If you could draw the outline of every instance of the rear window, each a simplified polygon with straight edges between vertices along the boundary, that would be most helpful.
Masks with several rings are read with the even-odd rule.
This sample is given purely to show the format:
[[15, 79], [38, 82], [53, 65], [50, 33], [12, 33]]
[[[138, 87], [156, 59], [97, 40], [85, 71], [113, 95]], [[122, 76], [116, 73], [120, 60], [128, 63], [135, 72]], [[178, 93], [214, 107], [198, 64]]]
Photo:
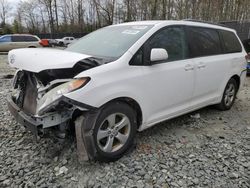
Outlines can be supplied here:
[[233, 32], [221, 30], [220, 32], [223, 39], [223, 42], [226, 54], [227, 53], [243, 52], [242, 51], [242, 47], [238, 39], [234, 33]]
[[219, 34], [217, 30], [208, 28], [194, 27], [189, 27], [188, 32], [189, 38], [190, 52], [191, 57], [197, 57], [213, 55], [221, 54], [222, 52], [222, 48], [221, 46]]

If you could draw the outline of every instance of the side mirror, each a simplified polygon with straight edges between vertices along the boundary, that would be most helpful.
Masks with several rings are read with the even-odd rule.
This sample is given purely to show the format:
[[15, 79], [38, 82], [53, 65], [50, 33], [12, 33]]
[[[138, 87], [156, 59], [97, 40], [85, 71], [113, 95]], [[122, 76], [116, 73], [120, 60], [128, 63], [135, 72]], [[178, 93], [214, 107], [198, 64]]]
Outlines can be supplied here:
[[163, 48], [153, 48], [151, 51], [150, 57], [150, 61], [152, 62], [159, 61], [167, 60], [168, 59], [168, 55], [167, 51]]

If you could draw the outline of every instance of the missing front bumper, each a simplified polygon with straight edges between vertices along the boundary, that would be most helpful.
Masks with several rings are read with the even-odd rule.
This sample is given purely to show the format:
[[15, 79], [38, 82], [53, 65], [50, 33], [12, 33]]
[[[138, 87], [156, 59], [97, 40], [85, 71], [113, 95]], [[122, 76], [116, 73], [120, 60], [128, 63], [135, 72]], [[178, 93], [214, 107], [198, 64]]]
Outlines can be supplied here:
[[42, 129], [58, 125], [63, 123], [66, 122], [71, 119], [73, 111], [72, 109], [64, 111], [54, 113], [50, 113], [46, 114], [43, 116], [36, 116], [26, 113], [20, 108], [16, 105], [12, 97], [10, 95], [7, 99], [8, 108], [10, 112], [15, 118], [18, 123], [22, 125], [28, 130], [32, 132], [35, 136], [36, 138], [38, 135], [39, 129]]
[[24, 113], [14, 102], [11, 96], [10, 95], [7, 99], [8, 108], [10, 112], [15, 118], [18, 123], [22, 125], [28, 130], [32, 132], [35, 136], [36, 138], [38, 135], [38, 127], [41, 127], [42, 125], [41, 123], [36, 121], [36, 119], [33, 119], [32, 116], [30, 116]]
[[[95, 149], [92, 135], [95, 122], [98, 115], [98, 111], [93, 107], [83, 104], [77, 102], [70, 99], [64, 98], [64, 100], [72, 104], [76, 104], [84, 109], [88, 108], [87, 112], [81, 116], [78, 117], [75, 121], [75, 126], [77, 145], [78, 154], [79, 158], [79, 162], [83, 162], [89, 160], [93, 160], [95, 155]], [[9, 110], [19, 124], [23, 125], [25, 128], [33, 133], [36, 140], [38, 137], [39, 130], [59, 123], [60, 124], [67, 121], [67, 120], [71, 119], [73, 111], [69, 111], [68, 118], [64, 118], [63, 120], [59, 121], [54, 119], [55, 114], [50, 114], [46, 116], [40, 117], [36, 117], [28, 114], [23, 111], [16, 105], [11, 96], [7, 97], [7, 102]]]

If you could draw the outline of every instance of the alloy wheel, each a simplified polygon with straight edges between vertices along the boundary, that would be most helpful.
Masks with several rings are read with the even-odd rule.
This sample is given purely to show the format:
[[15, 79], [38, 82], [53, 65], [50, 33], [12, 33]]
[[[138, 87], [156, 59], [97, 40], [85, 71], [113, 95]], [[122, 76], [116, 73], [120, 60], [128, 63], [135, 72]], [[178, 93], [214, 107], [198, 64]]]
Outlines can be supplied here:
[[110, 115], [102, 122], [102, 123], [98, 130], [97, 135], [97, 142], [99, 147], [103, 152], [107, 152], [109, 153], [117, 151], [125, 145], [129, 137], [131, 128], [131, 124], [128, 117], [124, 114], [120, 113], [114, 113]]
[[226, 106], [230, 106], [233, 102], [235, 97], [235, 93], [236, 91], [235, 87], [233, 83], [229, 83], [226, 89], [224, 97], [224, 101]]

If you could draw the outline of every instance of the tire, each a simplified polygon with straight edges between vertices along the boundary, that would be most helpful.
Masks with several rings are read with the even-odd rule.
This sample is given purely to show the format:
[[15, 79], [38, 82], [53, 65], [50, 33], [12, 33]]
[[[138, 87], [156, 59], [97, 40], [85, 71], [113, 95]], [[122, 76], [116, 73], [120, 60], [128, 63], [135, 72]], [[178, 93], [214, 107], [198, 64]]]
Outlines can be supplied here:
[[[96, 122], [94, 126], [93, 132], [93, 136], [94, 146], [96, 151], [95, 154], [94, 159], [103, 162], [109, 162], [118, 160], [120, 158], [134, 146], [135, 135], [137, 130], [136, 115], [135, 111], [131, 108], [128, 104], [120, 102], [114, 102], [107, 105], [103, 108], [101, 110], [97, 117]], [[119, 122], [121, 126], [119, 128]]]
[[223, 93], [222, 99], [220, 103], [216, 106], [219, 110], [224, 111], [231, 109], [232, 105], [233, 105], [236, 98], [236, 96], [238, 89], [238, 85], [236, 81], [234, 80], [236, 79], [231, 78], [228, 82]]
[[64, 43], [62, 42], [57, 43], [60, 45], [58, 46], [64, 46]]

